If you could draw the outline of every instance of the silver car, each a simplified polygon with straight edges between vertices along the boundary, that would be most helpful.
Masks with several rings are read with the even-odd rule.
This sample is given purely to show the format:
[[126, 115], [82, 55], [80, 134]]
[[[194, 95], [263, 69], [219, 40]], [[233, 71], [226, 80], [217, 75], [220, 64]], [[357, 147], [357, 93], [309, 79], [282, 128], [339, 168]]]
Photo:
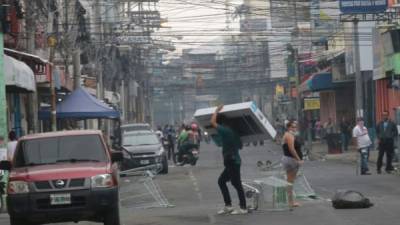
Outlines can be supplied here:
[[122, 134], [122, 143], [124, 158], [121, 165], [121, 170], [124, 171], [141, 167], [145, 167], [153, 165], [159, 166], [160, 173], [164, 174], [168, 174], [168, 161], [166, 152], [160, 140], [157, 136], [155, 132], [151, 131], [133, 131], [131, 132], [126, 132]]
[[144, 123], [134, 123], [130, 124], [127, 124], [121, 125], [121, 132], [123, 133], [127, 132], [146, 131], [152, 131], [150, 124]]

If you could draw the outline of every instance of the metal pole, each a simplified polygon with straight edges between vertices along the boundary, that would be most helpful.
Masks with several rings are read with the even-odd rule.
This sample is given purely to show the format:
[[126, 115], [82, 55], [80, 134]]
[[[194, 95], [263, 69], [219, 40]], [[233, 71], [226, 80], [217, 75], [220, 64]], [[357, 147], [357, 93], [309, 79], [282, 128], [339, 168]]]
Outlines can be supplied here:
[[[97, 56], [101, 58], [96, 58], [96, 63], [95, 61], [96, 67], [97, 79], [97, 96], [100, 100], [104, 99], [104, 90], [102, 65], [103, 49], [102, 47], [101, 49], [97, 49], [98, 53]], [[98, 40], [102, 45], [103, 38], [102, 33], [103, 30], [102, 27], [101, 8], [101, 4], [100, 0], [96, 0], [95, 3], [95, 30], [97, 34]], [[98, 129], [103, 130], [104, 126], [102, 119], [98, 119]]]
[[49, 61], [50, 67], [49, 71], [50, 75], [50, 85], [51, 105], [51, 125], [52, 131], [56, 131], [57, 130], [56, 109], [56, 96], [53, 72], [54, 67], [53, 62], [55, 55], [55, 48], [57, 40], [56, 39], [53, 35], [53, 28], [54, 22], [53, 20], [54, 16], [54, 12], [50, 11], [49, 10], [48, 17], [48, 30], [47, 32], [49, 36], [48, 39], [48, 44], [50, 48]]
[[51, 47], [50, 50], [50, 54], [49, 63], [51, 64], [50, 67], [50, 84], [51, 102], [51, 123], [52, 131], [56, 131], [57, 129], [56, 109], [56, 95], [54, 82], [53, 69], [53, 64], [52, 64], [54, 57], [54, 51], [55, 53], [54, 47]]
[[[104, 90], [102, 65], [103, 47], [102, 49], [98, 49], [99, 52], [98, 57], [100, 57], [100, 59], [96, 59], [96, 63], [97, 71], [96, 69], [98, 80], [98, 98], [103, 100], [104, 96]], [[95, 27], [96, 32], [98, 37], [98, 41], [101, 43], [103, 40], [102, 32], [103, 32], [102, 26], [103, 26], [101, 14], [101, 4], [100, 0], [96, 0], [95, 17], [96, 24]]]
[[1, 25], [0, 26], [0, 136], [4, 138], [4, 142], [0, 142], [0, 148], [4, 148], [7, 142], [7, 135], [8, 131], [7, 122], [7, 111], [6, 94], [5, 85], [6, 87], [5, 80], [5, 74], [3, 68], [3, 42], [3, 35]]
[[[35, 25], [37, 20], [35, 19], [33, 7], [34, 3], [32, 1], [26, 0], [25, 1], [27, 13], [26, 11], [26, 19], [27, 41], [27, 52], [33, 54], [35, 49], [35, 29], [36, 25]], [[36, 90], [28, 95], [28, 100], [30, 103], [28, 115], [28, 133], [35, 133], [39, 131], [39, 126], [37, 117], [38, 111], [38, 102], [39, 100], [38, 95], [38, 91]]]
[[81, 52], [78, 46], [74, 51], [73, 54], [73, 64], [74, 82], [74, 89], [76, 89], [80, 87], [81, 85], [81, 78], [80, 63], [81, 65], [80, 58], [80, 54]]
[[354, 57], [355, 75], [355, 79], [356, 93], [355, 97], [356, 107], [356, 117], [363, 117], [364, 112], [363, 107], [363, 97], [362, 78], [360, 64], [360, 56], [359, 39], [358, 22], [359, 22], [356, 18], [353, 22], [354, 42]]
[[299, 89], [300, 85], [300, 77], [298, 65], [298, 49], [294, 49], [294, 64], [295, 76], [296, 94], [296, 118], [298, 122], [300, 122], [302, 110], [301, 105], [301, 98]]

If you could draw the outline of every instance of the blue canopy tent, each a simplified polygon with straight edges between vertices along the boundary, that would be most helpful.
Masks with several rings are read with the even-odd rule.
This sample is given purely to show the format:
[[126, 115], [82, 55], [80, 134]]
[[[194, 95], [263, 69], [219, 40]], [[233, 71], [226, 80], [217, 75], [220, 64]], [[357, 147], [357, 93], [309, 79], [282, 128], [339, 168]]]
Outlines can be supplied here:
[[[74, 91], [61, 103], [57, 104], [56, 109], [56, 113], [57, 119], [79, 119], [83, 120], [88, 119], [102, 119], [100, 118], [109, 119], [120, 119], [120, 113], [116, 110], [94, 97], [83, 88], [79, 88]], [[51, 115], [50, 110], [43, 110], [39, 112], [39, 120], [49, 120]]]

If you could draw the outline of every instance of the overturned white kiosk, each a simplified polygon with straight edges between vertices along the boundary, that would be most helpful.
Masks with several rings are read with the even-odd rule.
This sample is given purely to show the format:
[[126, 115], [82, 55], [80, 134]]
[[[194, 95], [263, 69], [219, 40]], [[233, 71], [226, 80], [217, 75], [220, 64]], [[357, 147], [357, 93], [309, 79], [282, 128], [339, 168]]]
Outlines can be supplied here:
[[[223, 114], [227, 119], [231, 120], [232, 128], [240, 137], [242, 142], [245, 143], [256, 141], [271, 139], [275, 138], [277, 132], [266, 117], [254, 102], [246, 102], [242, 103], [234, 104], [224, 106], [222, 111], [218, 114]], [[216, 111], [216, 107], [200, 109], [195, 112], [194, 117], [201, 127], [211, 135], [216, 134], [216, 130], [212, 127], [210, 122], [212, 114]]]

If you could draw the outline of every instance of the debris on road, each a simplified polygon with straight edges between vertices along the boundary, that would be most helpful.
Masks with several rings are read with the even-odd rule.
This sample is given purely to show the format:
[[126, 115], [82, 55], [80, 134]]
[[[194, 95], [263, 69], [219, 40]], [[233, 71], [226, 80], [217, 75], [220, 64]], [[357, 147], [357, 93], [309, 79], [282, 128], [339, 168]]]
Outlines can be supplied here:
[[336, 209], [352, 209], [365, 208], [369, 208], [373, 206], [373, 202], [372, 204], [369, 199], [365, 197], [362, 193], [356, 191], [350, 190], [337, 190], [335, 194], [332, 199], [332, 206]]

